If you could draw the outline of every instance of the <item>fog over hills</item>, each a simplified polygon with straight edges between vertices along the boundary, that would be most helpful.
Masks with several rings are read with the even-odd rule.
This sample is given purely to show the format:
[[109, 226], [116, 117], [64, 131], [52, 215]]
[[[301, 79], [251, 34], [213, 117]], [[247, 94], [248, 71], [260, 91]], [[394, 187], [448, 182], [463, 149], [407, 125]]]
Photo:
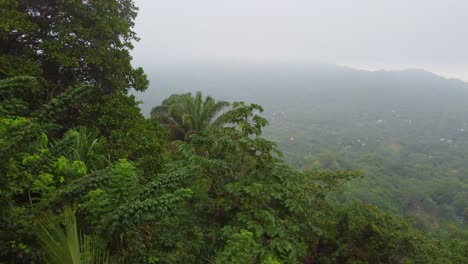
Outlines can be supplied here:
[[[163, 63], [145, 67], [151, 81], [148, 91], [136, 96], [143, 101], [142, 109], [144, 114], [148, 115], [151, 108], [157, 105], [170, 94], [201, 91], [216, 98], [231, 101], [242, 100], [261, 104], [266, 110], [266, 114], [269, 118], [276, 112], [285, 112], [289, 119], [299, 122], [321, 122], [352, 126], [357, 125], [356, 121], [367, 122], [382, 120], [382, 124], [396, 118], [409, 120], [414, 124], [420, 122], [422, 126], [463, 126], [468, 120], [468, 83], [454, 79], [447, 79], [421, 69], [412, 69], [397, 71], [372, 71], [358, 70], [346, 67], [326, 64], [312, 64], [274, 63], [267, 64], [231, 62], [179, 62]], [[432, 133], [439, 133], [438, 129], [432, 129]]]

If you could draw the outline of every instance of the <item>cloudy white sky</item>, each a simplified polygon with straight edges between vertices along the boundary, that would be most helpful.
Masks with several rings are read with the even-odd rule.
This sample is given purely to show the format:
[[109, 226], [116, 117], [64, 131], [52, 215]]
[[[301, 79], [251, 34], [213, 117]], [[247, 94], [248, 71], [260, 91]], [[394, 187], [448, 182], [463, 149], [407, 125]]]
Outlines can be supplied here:
[[457, 78], [468, 81], [468, 0], [202, 0], [135, 0], [140, 10], [136, 23], [136, 30], [141, 38], [133, 53], [136, 63], [144, 66], [154, 62], [175, 59], [231, 59], [243, 61], [285, 61], [330, 63], [371, 70], [388, 69], [423, 68], [447, 77]]

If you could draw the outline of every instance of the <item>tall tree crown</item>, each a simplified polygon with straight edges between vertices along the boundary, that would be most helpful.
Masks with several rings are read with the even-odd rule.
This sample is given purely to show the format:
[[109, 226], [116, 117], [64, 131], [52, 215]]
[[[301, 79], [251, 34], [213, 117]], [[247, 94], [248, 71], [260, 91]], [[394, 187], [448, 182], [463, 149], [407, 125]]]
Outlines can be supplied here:
[[2, 18], [0, 25], [0, 58], [3, 63], [0, 67], [0, 77], [10, 77], [20, 74], [41, 77], [51, 85], [52, 92], [59, 92], [71, 86], [82, 82], [94, 85], [104, 92], [125, 91], [130, 88], [141, 91], [147, 89], [148, 81], [142, 69], [132, 67], [129, 51], [133, 48], [132, 42], [139, 40], [132, 29], [138, 11], [132, 0], [66, 1], [62, 0], [2, 0], [0, 4], [0, 14]]
[[203, 98], [202, 92], [197, 92], [193, 97], [191, 93], [183, 94], [175, 94], [164, 100], [162, 104], [152, 109], [151, 114], [151, 118], [164, 125], [169, 128], [172, 139], [188, 139], [189, 134], [198, 133], [211, 126], [217, 126], [222, 124], [222, 120], [221, 116], [218, 116], [222, 110], [229, 106], [229, 103], [224, 101], [217, 101], [209, 96]]

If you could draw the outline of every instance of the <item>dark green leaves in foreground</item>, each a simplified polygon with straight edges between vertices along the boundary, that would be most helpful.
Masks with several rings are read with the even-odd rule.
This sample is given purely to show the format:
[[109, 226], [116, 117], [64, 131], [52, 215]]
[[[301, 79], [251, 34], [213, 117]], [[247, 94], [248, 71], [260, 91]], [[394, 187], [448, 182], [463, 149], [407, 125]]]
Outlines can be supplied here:
[[41, 242], [45, 251], [47, 262], [53, 264], [71, 263], [76, 264], [109, 263], [109, 256], [107, 251], [100, 248], [100, 245], [90, 237], [79, 233], [76, 220], [75, 215], [69, 208], [66, 208], [63, 214], [63, 226], [66, 228], [62, 228], [61, 223], [55, 216], [49, 215], [42, 216], [36, 223], [37, 227], [36, 226], [37, 237]]

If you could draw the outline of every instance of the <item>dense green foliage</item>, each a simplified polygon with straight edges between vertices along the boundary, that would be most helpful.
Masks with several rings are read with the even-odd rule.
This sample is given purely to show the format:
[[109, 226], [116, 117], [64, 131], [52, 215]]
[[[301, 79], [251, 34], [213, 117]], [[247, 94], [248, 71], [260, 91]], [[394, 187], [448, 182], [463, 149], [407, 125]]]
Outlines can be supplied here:
[[8, 18], [0, 27], [2, 31], [2, 64], [0, 82], [0, 262], [12, 263], [317, 263], [464, 263], [467, 259], [466, 244], [454, 240], [448, 245], [419, 231], [403, 220], [366, 204], [340, 204], [338, 192], [343, 185], [361, 176], [358, 172], [346, 169], [328, 170], [319, 169], [298, 171], [285, 164], [275, 143], [262, 137], [262, 131], [268, 122], [261, 114], [261, 105], [236, 102], [215, 121], [220, 109], [227, 104], [201, 95], [174, 95], [160, 107], [184, 128], [190, 140], [167, 141], [167, 123], [143, 117], [133, 96], [127, 94], [128, 88], [143, 89], [147, 83], [142, 71], [130, 67], [129, 49], [135, 36], [131, 30], [136, 12], [132, 1], [123, 0], [87, 1], [17, 1], [3, 0], [1, 12]]
[[151, 119], [152, 119], [168, 128], [170, 135], [170, 139], [189, 140], [192, 133], [198, 133], [210, 126], [218, 126], [223, 124], [223, 116], [217, 116], [225, 107], [229, 106], [229, 102], [219, 101], [215, 101], [212, 97], [208, 96], [203, 100], [201, 92], [197, 92], [193, 98], [190, 93], [181, 95], [175, 94], [163, 101], [161, 105], [153, 108], [151, 112]]
[[12, 0], [1, 0], [0, 7], [2, 20], [0, 26], [0, 58], [2, 62], [0, 66], [0, 77], [9, 77], [27, 74], [41, 77], [48, 85], [49, 94], [56, 95], [69, 87], [84, 82], [92, 84], [97, 88], [103, 91], [109, 92], [117, 90], [125, 91], [129, 88], [143, 90], [148, 86], [148, 82], [141, 68], [133, 69], [130, 63], [131, 58], [128, 50], [133, 47], [131, 42], [138, 39], [132, 30], [137, 9], [131, 0], [76, 1]]
[[[414, 138], [398, 139], [389, 135], [383, 129], [376, 133], [370, 130], [353, 132], [346, 129], [335, 129], [335, 135], [331, 135], [320, 128], [314, 128], [315, 140], [308, 140], [306, 135], [299, 133], [295, 133], [296, 142], [291, 142], [286, 138], [291, 132], [282, 131], [280, 124], [277, 131], [269, 131], [269, 135], [276, 138], [283, 137], [280, 147], [286, 151], [285, 158], [289, 163], [299, 169], [329, 169], [333, 170], [356, 169], [362, 170], [367, 177], [363, 180], [352, 184], [346, 188], [345, 197], [359, 199], [414, 219], [419, 228], [438, 233], [448, 233], [467, 232], [466, 226], [467, 218], [466, 212], [468, 197], [468, 186], [466, 182], [466, 155], [468, 148], [461, 142], [450, 144], [437, 140], [436, 142], [416, 143]], [[285, 125], [289, 131], [291, 125]]]

